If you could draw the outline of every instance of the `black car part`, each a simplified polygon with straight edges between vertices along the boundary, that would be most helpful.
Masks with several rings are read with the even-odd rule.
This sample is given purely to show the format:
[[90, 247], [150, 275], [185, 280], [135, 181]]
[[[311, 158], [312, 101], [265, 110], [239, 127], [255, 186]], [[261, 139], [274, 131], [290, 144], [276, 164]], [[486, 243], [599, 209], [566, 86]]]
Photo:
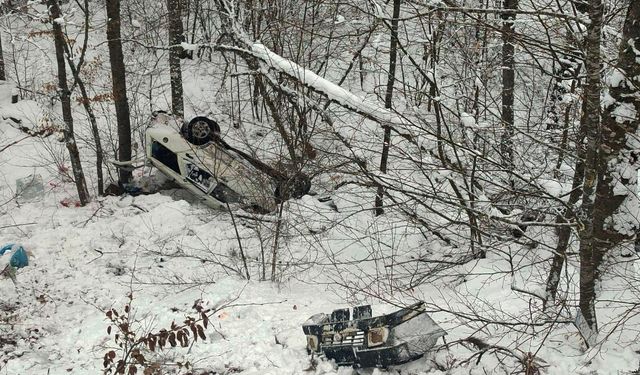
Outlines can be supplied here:
[[160, 143], [154, 140], [151, 147], [151, 156], [175, 172], [180, 174], [180, 171], [176, 154]]
[[181, 130], [183, 137], [189, 142], [198, 146], [203, 145], [215, 139], [217, 134], [218, 136], [221, 130], [219, 125], [215, 121], [203, 116], [199, 116], [193, 118], [190, 122], [184, 125]]
[[335, 360], [338, 365], [351, 365], [356, 368], [373, 367], [385, 367], [405, 363], [419, 358], [434, 347], [438, 338], [447, 334], [426, 314], [424, 302], [420, 302], [389, 314], [372, 317], [372, 308], [368, 305], [353, 308], [353, 319], [350, 318], [350, 312], [348, 308], [335, 310], [329, 315], [322, 313], [312, 316], [302, 327], [307, 339], [307, 352], [322, 354], [327, 358]]

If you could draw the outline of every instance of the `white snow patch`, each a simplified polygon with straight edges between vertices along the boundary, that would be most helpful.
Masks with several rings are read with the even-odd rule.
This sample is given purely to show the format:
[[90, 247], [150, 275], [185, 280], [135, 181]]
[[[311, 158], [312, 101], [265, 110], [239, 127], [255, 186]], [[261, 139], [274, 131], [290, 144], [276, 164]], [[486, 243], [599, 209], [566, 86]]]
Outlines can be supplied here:
[[199, 45], [183, 42], [180, 44], [183, 49], [189, 51], [197, 51]]
[[18, 120], [20, 126], [30, 129], [46, 126], [50, 126], [50, 121], [48, 117], [44, 112], [39, 104], [32, 100], [22, 100], [17, 103], [0, 106], [0, 119], [7, 120], [14, 122], [12, 119]]
[[638, 119], [637, 117], [638, 115], [634, 105], [631, 103], [622, 103], [618, 102], [617, 105], [611, 113], [611, 114], [615, 119], [617, 123], [621, 123], [637, 121]]
[[377, 18], [384, 18], [385, 16], [384, 12], [382, 8], [376, 1], [373, 1], [371, 2], [374, 7], [374, 17]]
[[617, 68], [614, 68], [612, 72], [608, 75], [606, 79], [606, 83], [611, 87], [619, 87], [621, 83], [625, 82], [626, 78], [624, 72]]
[[426, 78], [431, 82], [435, 82], [435, 71], [427, 71], [426, 74]]
[[468, 127], [475, 127], [477, 124], [473, 116], [472, 115], [465, 112], [461, 112], [460, 119], [463, 126]]
[[0, 81], [0, 105], [12, 104], [11, 103], [12, 97], [12, 95], [16, 87], [14, 83], [10, 81]]
[[564, 195], [570, 191], [570, 184], [563, 183], [557, 180], [540, 178], [538, 181], [539, 185], [550, 195], [554, 197], [559, 197]]
[[474, 83], [475, 87], [479, 89], [485, 88], [484, 87], [484, 85], [479, 77], [476, 77]]
[[602, 96], [601, 101], [601, 105], [603, 108], [607, 108], [612, 105], [616, 103], [616, 100], [612, 97], [608, 91], [605, 91]]
[[635, 134], [627, 134], [625, 146], [621, 151], [617, 157], [610, 161], [608, 166], [612, 179], [612, 187], [614, 195], [619, 196], [626, 196], [614, 214], [607, 221], [606, 225], [616, 231], [626, 236], [632, 237], [640, 226], [640, 202], [638, 198], [638, 171], [640, 167], [640, 163], [636, 159], [635, 153], [640, 149], [640, 140]]
[[573, 103], [579, 99], [579, 95], [570, 93], [566, 93], [562, 95], [562, 98], [561, 103], [567, 105]]

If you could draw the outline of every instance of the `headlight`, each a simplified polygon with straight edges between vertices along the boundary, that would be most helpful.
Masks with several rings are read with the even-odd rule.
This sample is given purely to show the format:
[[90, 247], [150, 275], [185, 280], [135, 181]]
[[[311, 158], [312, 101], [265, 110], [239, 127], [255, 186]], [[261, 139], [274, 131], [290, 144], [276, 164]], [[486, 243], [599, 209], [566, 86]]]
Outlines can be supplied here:
[[382, 345], [387, 341], [389, 333], [389, 329], [385, 327], [381, 327], [377, 328], [373, 328], [367, 332], [367, 337], [368, 347], [374, 347]]
[[311, 335], [307, 335], [307, 348], [308, 350], [317, 351], [319, 350], [318, 345], [318, 340], [317, 336]]

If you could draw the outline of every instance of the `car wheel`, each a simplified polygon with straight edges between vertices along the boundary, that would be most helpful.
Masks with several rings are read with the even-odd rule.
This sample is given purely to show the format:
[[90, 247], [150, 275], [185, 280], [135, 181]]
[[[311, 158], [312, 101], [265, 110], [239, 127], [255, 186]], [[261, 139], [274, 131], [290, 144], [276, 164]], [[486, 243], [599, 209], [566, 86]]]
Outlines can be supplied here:
[[220, 133], [220, 127], [216, 122], [206, 117], [201, 116], [193, 118], [188, 124], [186, 124], [182, 131], [183, 135], [187, 141], [195, 145], [203, 145], [213, 140], [216, 135]]

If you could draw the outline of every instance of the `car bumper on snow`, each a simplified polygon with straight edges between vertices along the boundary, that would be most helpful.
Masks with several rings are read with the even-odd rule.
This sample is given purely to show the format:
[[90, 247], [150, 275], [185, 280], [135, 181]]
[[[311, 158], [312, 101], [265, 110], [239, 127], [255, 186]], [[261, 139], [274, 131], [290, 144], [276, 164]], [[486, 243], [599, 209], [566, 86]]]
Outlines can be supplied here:
[[323, 354], [326, 358], [335, 360], [338, 365], [351, 365], [355, 367], [384, 367], [405, 363], [419, 358], [434, 347], [438, 338], [447, 334], [426, 313], [424, 303], [420, 302], [387, 315], [372, 317], [370, 306], [361, 306], [353, 308], [353, 320], [348, 309], [335, 310], [330, 316], [323, 313], [312, 316], [303, 326], [303, 331], [307, 337], [307, 349], [309, 353]]

